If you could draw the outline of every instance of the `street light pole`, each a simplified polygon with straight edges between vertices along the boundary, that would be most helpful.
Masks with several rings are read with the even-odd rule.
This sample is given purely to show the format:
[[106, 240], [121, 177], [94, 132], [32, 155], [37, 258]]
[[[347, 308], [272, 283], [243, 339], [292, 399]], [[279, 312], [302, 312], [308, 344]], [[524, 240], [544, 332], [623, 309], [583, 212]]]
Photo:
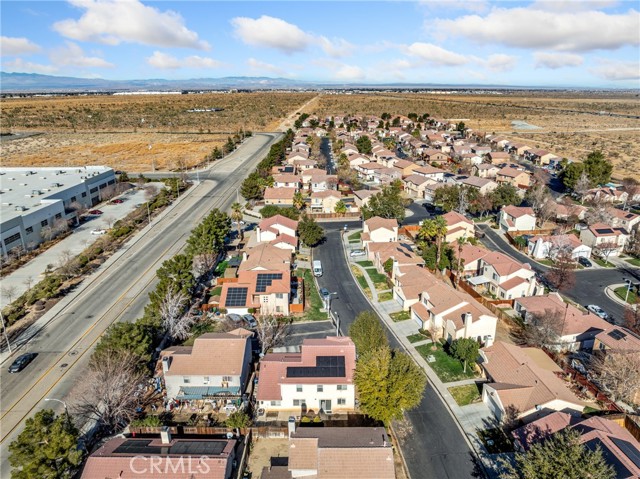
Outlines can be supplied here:
[[6, 341], [9, 354], [12, 354], [12, 351], [10, 342], [6, 331], [6, 327], [4, 319], [0, 308], [0, 320], [2, 324], [3, 334], [5, 338]]
[[67, 420], [67, 421], [70, 425], [70, 418], [66, 402], [63, 401], [55, 398], [45, 398], [44, 401], [53, 401], [61, 403], [64, 407], [65, 413]]
[[628, 284], [625, 298], [625, 303], [628, 303], [628, 298], [632, 281], [628, 279], [624, 279], [624, 281]]

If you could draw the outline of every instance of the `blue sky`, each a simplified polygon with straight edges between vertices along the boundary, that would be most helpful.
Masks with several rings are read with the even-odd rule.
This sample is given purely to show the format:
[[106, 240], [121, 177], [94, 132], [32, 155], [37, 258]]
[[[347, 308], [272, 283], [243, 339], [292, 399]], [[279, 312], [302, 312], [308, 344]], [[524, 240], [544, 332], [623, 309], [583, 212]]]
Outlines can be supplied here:
[[367, 1], [211, 2], [142, 2], [135, 0], [1, 1], [1, 67], [3, 71], [114, 79], [139, 79], [158, 78], [177, 79], [232, 76], [270, 76], [316, 81], [353, 82], [390, 82], [640, 88], [640, 2], [607, 0], [539, 0], [526, 2], [455, 0], [371, 2]]

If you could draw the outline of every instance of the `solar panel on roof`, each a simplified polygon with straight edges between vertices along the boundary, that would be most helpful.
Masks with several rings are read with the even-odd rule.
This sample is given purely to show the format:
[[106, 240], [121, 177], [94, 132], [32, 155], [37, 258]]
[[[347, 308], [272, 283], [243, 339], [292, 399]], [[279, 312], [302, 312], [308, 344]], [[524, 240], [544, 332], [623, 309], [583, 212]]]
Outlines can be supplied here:
[[608, 333], [609, 336], [616, 340], [620, 340], [626, 337], [626, 334], [623, 332], [617, 329], [614, 329]]
[[618, 448], [638, 467], [640, 468], [640, 450], [628, 441], [615, 437], [611, 437], [611, 439]]
[[613, 232], [613, 230], [609, 228], [599, 228], [601, 229], [596, 229], [596, 232], [599, 234], [612, 234]]
[[241, 306], [245, 306], [248, 292], [248, 288], [244, 287], [230, 287], [227, 291], [227, 296], [225, 302], [225, 307]]
[[287, 377], [294, 378], [317, 377], [343, 377], [346, 375], [345, 360], [344, 356], [318, 356], [316, 359], [316, 367], [287, 367]]
[[256, 292], [266, 292], [267, 287], [271, 286], [272, 282], [275, 280], [281, 280], [284, 274], [280, 273], [261, 273], [257, 275], [256, 286]]

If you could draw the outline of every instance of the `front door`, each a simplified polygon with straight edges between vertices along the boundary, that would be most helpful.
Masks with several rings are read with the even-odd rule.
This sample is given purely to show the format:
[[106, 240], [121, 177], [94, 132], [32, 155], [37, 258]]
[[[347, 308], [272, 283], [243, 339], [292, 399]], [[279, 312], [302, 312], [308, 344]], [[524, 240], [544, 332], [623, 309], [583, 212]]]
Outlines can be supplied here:
[[320, 400], [320, 409], [324, 411], [326, 413], [331, 413], [331, 400]]

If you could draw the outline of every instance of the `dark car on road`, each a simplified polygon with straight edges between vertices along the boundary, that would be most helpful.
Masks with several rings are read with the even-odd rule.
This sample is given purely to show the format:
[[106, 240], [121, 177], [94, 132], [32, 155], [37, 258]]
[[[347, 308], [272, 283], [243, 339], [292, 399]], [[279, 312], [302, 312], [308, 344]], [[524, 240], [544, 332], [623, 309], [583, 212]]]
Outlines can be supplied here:
[[29, 364], [34, 360], [38, 353], [25, 353], [20, 356], [9, 366], [8, 371], [10, 373], [17, 373], [21, 371]]
[[578, 263], [584, 267], [586, 267], [587, 268], [592, 266], [592, 264], [590, 260], [584, 257], [579, 257], [578, 259]]

